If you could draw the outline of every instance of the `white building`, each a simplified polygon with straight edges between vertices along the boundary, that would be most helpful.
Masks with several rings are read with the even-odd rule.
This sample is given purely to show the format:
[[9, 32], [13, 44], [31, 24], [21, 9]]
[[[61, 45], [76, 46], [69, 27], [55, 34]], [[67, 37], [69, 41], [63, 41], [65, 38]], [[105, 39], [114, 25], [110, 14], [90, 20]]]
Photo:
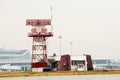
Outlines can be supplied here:
[[78, 71], [87, 71], [87, 62], [86, 55], [77, 55], [75, 56], [71, 56], [71, 70], [73, 71], [77, 70]]
[[[70, 61], [70, 69], [71, 71], [87, 71], [87, 70], [93, 70], [93, 66], [92, 66], [92, 60], [91, 60], [91, 56], [90, 55], [84, 54], [83, 55], [73, 55], [71, 56], [69, 55], [70, 56], [70, 60], [68, 60], [68, 62], [65, 62], [64, 59], [61, 59], [61, 56], [52, 56], [52, 57], [49, 57], [49, 59], [52, 59], [53, 61], [51, 62], [51, 67], [53, 70], [58, 70], [58, 66], [61, 65], [61, 67], [64, 66], [65, 64], [69, 64], [69, 61]], [[66, 55], [62, 55], [62, 56], [66, 56]], [[69, 67], [69, 65], [67, 67]], [[68, 55], [67, 55], [68, 56]]]

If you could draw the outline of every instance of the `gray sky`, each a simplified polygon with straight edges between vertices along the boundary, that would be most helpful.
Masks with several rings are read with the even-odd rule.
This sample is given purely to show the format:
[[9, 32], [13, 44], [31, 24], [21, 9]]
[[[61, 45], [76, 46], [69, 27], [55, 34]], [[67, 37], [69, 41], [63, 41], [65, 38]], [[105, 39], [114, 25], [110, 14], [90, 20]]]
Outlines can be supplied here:
[[26, 19], [35, 19], [50, 18], [51, 13], [50, 10], [50, 6], [52, 3], [53, 9], [53, 13], [52, 11], [53, 17], [53, 27], [54, 37], [48, 39], [48, 49], [49, 55], [52, 55], [52, 53], [55, 53], [59, 55], [60, 49], [60, 39], [57, 37], [61, 35], [62, 37], [61, 42], [62, 40], [62, 54], [69, 54], [71, 51], [70, 46], [70, 42], [72, 42], [73, 43], [72, 48], [72, 53], [73, 55], [77, 55], [85, 53], [92, 55], [93, 58], [120, 58], [120, 0], [0, 0], [0, 47], [3, 47], [7, 49], [26, 49], [31, 50], [32, 40], [32, 38], [28, 38], [27, 35], [28, 32], [30, 27], [25, 24], [26, 23]]

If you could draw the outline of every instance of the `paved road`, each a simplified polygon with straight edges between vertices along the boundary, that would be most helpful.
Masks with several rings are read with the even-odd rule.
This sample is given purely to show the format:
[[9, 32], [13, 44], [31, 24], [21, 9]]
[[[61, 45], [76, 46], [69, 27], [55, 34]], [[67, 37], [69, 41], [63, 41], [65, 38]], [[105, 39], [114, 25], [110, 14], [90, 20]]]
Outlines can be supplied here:
[[120, 74], [116, 74], [118, 75], [92, 75], [78, 76], [47, 76], [33, 77], [16, 77], [12, 78], [14, 77], [4, 78], [0, 78], [0, 80], [120, 80]]

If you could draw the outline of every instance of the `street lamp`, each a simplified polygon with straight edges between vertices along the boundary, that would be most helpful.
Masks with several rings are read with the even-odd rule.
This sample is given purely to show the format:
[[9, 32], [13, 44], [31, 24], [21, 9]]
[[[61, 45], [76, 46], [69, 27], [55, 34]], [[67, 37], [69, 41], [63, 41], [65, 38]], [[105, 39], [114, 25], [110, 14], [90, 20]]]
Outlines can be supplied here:
[[61, 42], [62, 36], [57, 37], [60, 39], [60, 56], [62, 52], [62, 50]]
[[71, 41], [70, 44], [70, 52], [72, 56], [72, 47], [73, 43]]

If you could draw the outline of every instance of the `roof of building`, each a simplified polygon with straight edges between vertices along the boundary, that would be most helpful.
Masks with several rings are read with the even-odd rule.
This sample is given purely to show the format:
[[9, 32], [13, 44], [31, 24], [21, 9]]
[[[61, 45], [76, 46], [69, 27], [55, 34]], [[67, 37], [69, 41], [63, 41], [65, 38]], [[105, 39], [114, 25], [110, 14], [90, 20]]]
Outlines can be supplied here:
[[27, 50], [12, 50], [4, 49], [0, 49], [0, 63], [30, 63], [31, 59], [31, 56], [29, 51]]
[[[84, 54], [82, 55], [70, 55], [72, 61], [73, 60], [86, 60], [86, 55]], [[59, 61], [61, 57], [62, 56], [52, 56], [48, 58], [52, 59], [56, 59], [54, 60]]]
[[0, 49], [0, 57], [3, 56], [21, 56], [27, 54], [25, 53], [29, 53], [29, 51], [27, 50], [14, 50], [4, 49]]

